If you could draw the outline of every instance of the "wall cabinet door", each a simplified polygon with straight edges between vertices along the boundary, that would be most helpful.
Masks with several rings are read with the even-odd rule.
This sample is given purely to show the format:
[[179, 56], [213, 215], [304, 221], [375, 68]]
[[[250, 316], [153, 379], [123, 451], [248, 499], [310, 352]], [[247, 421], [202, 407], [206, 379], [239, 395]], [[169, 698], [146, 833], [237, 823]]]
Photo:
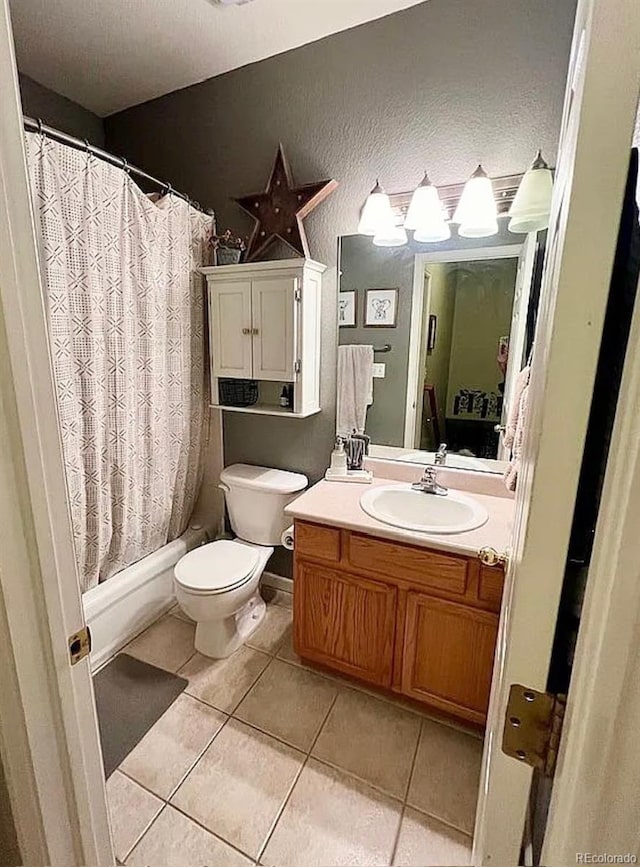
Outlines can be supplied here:
[[253, 378], [252, 343], [252, 294], [250, 281], [230, 281], [226, 283], [216, 283], [210, 286], [209, 291], [211, 348], [213, 375], [217, 377], [232, 378]]
[[428, 702], [432, 705], [479, 723], [485, 722], [491, 681], [498, 620], [497, 615], [431, 597], [419, 592], [411, 591], [407, 595], [402, 678], [402, 692], [411, 697]]
[[295, 381], [296, 344], [295, 325], [295, 293], [298, 283], [297, 277], [265, 277], [254, 278], [252, 282], [253, 373], [253, 377], [260, 380], [283, 381]]
[[389, 687], [391, 683], [396, 612], [396, 588], [383, 583], [346, 574], [299, 560], [296, 565], [296, 579], [294, 599], [295, 611], [295, 649], [299, 655], [374, 684]]

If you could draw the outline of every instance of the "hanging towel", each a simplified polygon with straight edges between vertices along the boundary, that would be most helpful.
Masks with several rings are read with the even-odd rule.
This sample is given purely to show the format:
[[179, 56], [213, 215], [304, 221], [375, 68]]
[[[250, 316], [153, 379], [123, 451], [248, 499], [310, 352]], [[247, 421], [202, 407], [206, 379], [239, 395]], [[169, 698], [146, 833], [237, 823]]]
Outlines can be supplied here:
[[512, 448], [517, 428], [522, 394], [529, 381], [530, 371], [530, 366], [526, 365], [520, 372], [516, 378], [514, 388], [514, 392], [509, 409], [503, 440], [504, 448]]
[[346, 345], [338, 347], [337, 402], [337, 435], [345, 437], [353, 433], [364, 433], [367, 407], [373, 403], [373, 347], [369, 345]]
[[520, 466], [520, 462], [522, 447], [526, 425], [528, 404], [529, 379], [530, 369], [527, 367], [523, 373], [526, 371], [526, 379], [520, 393], [518, 403], [516, 416], [514, 433], [511, 445], [512, 453], [510, 462], [504, 476], [504, 481], [508, 490], [514, 492], [516, 488]]

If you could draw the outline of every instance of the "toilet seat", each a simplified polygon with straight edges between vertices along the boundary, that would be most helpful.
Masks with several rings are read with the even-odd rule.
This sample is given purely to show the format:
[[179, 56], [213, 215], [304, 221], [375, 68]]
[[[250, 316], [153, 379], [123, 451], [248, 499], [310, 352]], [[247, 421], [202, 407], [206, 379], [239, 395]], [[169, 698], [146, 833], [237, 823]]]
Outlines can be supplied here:
[[238, 542], [226, 540], [219, 540], [194, 549], [181, 558], [175, 567], [174, 574], [176, 582], [187, 592], [198, 595], [214, 595], [227, 592], [242, 586], [249, 581], [254, 573], [259, 561], [259, 552], [254, 548]]

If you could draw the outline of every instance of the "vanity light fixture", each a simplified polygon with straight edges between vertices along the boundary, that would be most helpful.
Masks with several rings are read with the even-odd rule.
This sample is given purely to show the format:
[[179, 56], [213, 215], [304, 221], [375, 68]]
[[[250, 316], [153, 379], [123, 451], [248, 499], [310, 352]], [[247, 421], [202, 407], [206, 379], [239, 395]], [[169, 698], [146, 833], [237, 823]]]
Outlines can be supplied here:
[[393, 224], [393, 212], [391, 206], [389, 197], [384, 191], [377, 180], [375, 186], [371, 191], [363, 207], [357, 232], [362, 235], [375, 236], [386, 228], [389, 224]]
[[478, 238], [491, 236], [498, 233], [497, 212], [497, 207], [490, 178], [479, 164], [475, 171], [466, 183], [453, 217], [452, 221], [459, 224], [458, 234], [463, 237]]
[[539, 150], [536, 158], [523, 177], [510, 208], [509, 213], [510, 221], [508, 227], [512, 233], [527, 233], [548, 228], [550, 216], [553, 185], [552, 172]]
[[431, 182], [426, 171], [424, 178], [413, 194], [404, 223], [404, 229], [415, 230], [414, 240], [423, 243], [433, 243], [447, 240], [450, 236], [450, 229], [445, 217], [445, 213], [437, 189]]

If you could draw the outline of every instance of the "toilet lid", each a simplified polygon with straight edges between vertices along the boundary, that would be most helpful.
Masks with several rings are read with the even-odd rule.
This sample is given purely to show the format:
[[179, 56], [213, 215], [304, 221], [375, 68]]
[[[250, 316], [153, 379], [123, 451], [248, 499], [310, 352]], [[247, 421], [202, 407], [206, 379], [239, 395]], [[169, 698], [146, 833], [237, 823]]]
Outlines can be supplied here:
[[258, 551], [233, 541], [221, 540], [194, 549], [181, 558], [175, 568], [175, 577], [179, 584], [185, 588], [203, 592], [217, 592], [241, 584], [253, 573], [258, 561]]

